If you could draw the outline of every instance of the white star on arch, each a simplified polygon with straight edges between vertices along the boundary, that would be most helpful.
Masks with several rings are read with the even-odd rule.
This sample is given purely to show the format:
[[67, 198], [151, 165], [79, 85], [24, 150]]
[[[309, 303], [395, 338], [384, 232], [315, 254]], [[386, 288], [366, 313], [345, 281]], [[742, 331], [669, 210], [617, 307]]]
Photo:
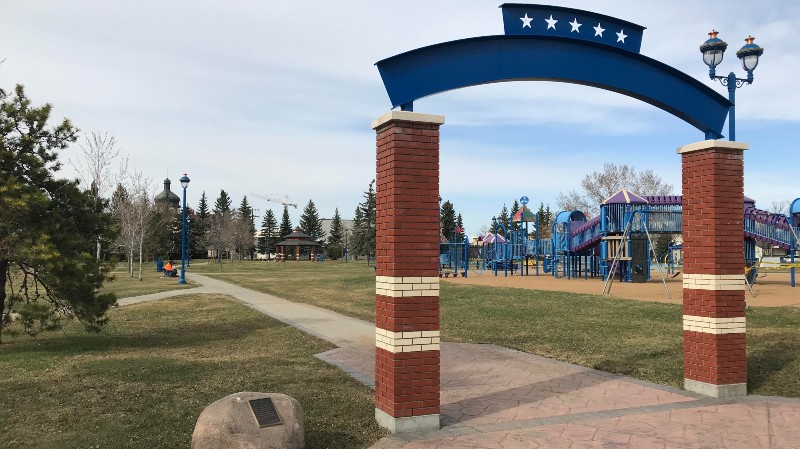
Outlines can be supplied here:
[[625, 41], [625, 38], [628, 37], [628, 36], [624, 34], [624, 30], [621, 29], [620, 32], [616, 33], [618, 37], [617, 42], [622, 42], [624, 45]]
[[549, 19], [545, 19], [545, 20], [548, 24], [547, 30], [551, 28], [555, 30], [556, 28], [556, 23], [559, 21], [554, 19], [553, 18], [552, 14], [551, 14]]
[[522, 28], [529, 27], [527, 28], [532, 28], [531, 25], [531, 21], [534, 19], [527, 16], [527, 13], [525, 13], [525, 16], [519, 19], [523, 22]]
[[602, 38], [603, 36], [603, 32], [606, 30], [602, 28], [600, 23], [597, 23], [599, 24], [595, 27], [593, 27], [595, 31], [595, 36], [599, 36]]
[[571, 32], [576, 32], [580, 33], [580, 32], [579, 28], [583, 25], [582, 24], [577, 22], [577, 18], [576, 17], [573, 21], [568, 23], [572, 26]]

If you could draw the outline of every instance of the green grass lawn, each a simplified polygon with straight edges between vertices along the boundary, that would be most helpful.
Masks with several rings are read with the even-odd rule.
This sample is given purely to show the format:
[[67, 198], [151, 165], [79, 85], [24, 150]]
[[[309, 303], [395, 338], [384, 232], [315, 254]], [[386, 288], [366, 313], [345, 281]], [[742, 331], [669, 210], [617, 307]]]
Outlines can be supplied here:
[[[441, 325], [443, 339], [456, 342], [491, 343], [589, 367], [668, 385], [682, 387], [682, 313], [680, 305], [647, 302], [572, 293], [462, 285], [441, 282]], [[233, 262], [221, 266], [198, 264], [199, 270], [220, 279], [296, 301], [308, 303], [366, 320], [374, 320], [374, 270], [364, 263], [343, 263], [339, 260], [321, 263], [293, 262]], [[751, 394], [800, 397], [800, 308], [749, 307], [748, 315], [748, 387]]]
[[138, 277], [138, 263], [134, 267], [134, 277], [130, 277], [126, 267], [120, 264], [111, 272], [113, 279], [104, 283], [101, 291], [104, 293], [110, 292], [115, 294], [118, 298], [123, 298], [167, 291], [195, 287], [198, 285], [189, 279], [185, 285], [178, 285], [179, 278], [168, 278], [163, 276], [163, 273], [156, 272], [155, 265], [151, 263], [144, 266], [143, 271], [143, 279], [140, 281]]
[[0, 426], [3, 436], [0, 448], [159, 448], [189, 447], [195, 422], [205, 405], [237, 391], [282, 392], [298, 399], [305, 414], [306, 448], [364, 448], [385, 434], [375, 423], [372, 390], [312, 355], [330, 349], [332, 345], [265, 316], [223, 295], [189, 295], [110, 310], [110, 325], [100, 334], [87, 333], [75, 323], [61, 331], [41, 333], [36, 342], [23, 334], [0, 346]]
[[224, 262], [220, 264], [214, 263], [194, 262], [189, 273], [194, 272], [205, 274], [249, 288], [295, 301], [308, 303], [366, 320], [374, 321], [375, 271], [363, 261], [345, 263], [339, 260], [319, 263], [289, 261], [285, 262], [263, 261]]

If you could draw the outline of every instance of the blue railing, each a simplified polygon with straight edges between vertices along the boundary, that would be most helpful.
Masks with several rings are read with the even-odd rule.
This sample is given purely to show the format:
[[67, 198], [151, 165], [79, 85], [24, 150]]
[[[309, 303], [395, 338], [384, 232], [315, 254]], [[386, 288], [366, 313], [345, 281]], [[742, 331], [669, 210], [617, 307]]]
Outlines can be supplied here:
[[791, 249], [792, 241], [792, 234], [787, 224], [783, 226], [773, 223], [765, 223], [761, 220], [756, 219], [752, 216], [746, 215], [744, 221], [744, 230], [746, 235], [757, 240], [767, 242], [785, 249]]
[[596, 219], [594, 223], [572, 236], [572, 249], [578, 251], [590, 246], [594, 243], [599, 241], [603, 235], [602, 228], [600, 219]]

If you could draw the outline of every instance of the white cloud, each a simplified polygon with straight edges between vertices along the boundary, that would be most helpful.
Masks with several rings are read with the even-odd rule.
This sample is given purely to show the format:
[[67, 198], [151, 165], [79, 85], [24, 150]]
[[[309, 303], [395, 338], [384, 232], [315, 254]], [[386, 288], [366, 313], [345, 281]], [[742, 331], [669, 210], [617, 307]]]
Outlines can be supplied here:
[[[368, 123], [388, 110], [390, 104], [374, 63], [381, 59], [430, 44], [482, 35], [503, 34], [498, 4], [464, 0], [385, 2], [358, 0], [336, 3], [317, 1], [154, 1], [125, 2], [40, 0], [35, 2], [9, 2], [0, 18], [0, 61], [0, 86], [7, 88], [18, 82], [25, 84], [34, 103], [53, 102], [55, 117], [68, 116], [82, 131], [109, 130], [131, 156], [131, 164], [160, 183], [167, 173], [174, 179], [185, 170], [193, 178], [188, 200], [194, 205], [204, 189], [212, 201], [223, 187], [237, 200], [249, 192], [285, 193], [303, 205], [312, 197], [323, 215], [330, 216], [335, 206], [349, 216], [374, 174], [374, 136]], [[557, 83], [532, 82], [489, 85], [438, 95], [416, 102], [417, 111], [444, 114], [448, 123], [442, 128], [442, 192], [455, 197], [476, 228], [504, 202], [523, 193], [554, 205], [555, 194], [575, 188], [581, 177], [606, 161], [632, 163], [639, 168], [659, 168], [661, 176], [678, 186], [680, 173], [674, 148], [702, 137], [693, 128], [642, 102], [601, 90]], [[797, 156], [790, 150], [800, 128], [800, 93], [789, 84], [800, 65], [800, 54], [791, 38], [800, 25], [800, 4], [784, 0], [753, 8], [751, 1], [735, 0], [709, 13], [688, 0], [658, 4], [628, 0], [578, 0], [561, 4], [614, 16], [646, 26], [641, 52], [694, 76], [724, 95], [724, 87], [709, 80], [698, 47], [714, 27], [730, 45], [719, 73], [743, 73], [734, 54], [749, 33], [767, 50], [755, 74], [755, 83], [737, 91], [738, 137], [751, 143], [756, 164], [748, 164], [748, 194], [778, 199], [800, 195], [792, 182], [776, 183], [770, 179], [793, 179]], [[496, 161], [481, 161], [482, 154], [497, 154]]]

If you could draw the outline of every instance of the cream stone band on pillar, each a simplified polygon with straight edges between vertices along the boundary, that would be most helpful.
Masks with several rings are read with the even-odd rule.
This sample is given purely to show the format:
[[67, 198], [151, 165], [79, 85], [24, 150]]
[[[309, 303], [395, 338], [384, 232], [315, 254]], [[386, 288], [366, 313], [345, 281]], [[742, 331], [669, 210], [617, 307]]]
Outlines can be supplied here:
[[433, 296], [439, 296], [439, 277], [402, 277], [376, 276], [376, 294], [391, 297]]
[[417, 331], [395, 332], [390, 331], [379, 328], [376, 328], [376, 346], [393, 353], [406, 352], [416, 352], [423, 351], [440, 350], [440, 331]]
[[712, 334], [746, 333], [746, 317], [741, 317], [719, 318], [704, 317], [688, 315], [683, 315], [683, 330]]
[[743, 290], [745, 287], [745, 279], [743, 274], [727, 275], [701, 274], [689, 274], [683, 273], [683, 288], [702, 290]]

